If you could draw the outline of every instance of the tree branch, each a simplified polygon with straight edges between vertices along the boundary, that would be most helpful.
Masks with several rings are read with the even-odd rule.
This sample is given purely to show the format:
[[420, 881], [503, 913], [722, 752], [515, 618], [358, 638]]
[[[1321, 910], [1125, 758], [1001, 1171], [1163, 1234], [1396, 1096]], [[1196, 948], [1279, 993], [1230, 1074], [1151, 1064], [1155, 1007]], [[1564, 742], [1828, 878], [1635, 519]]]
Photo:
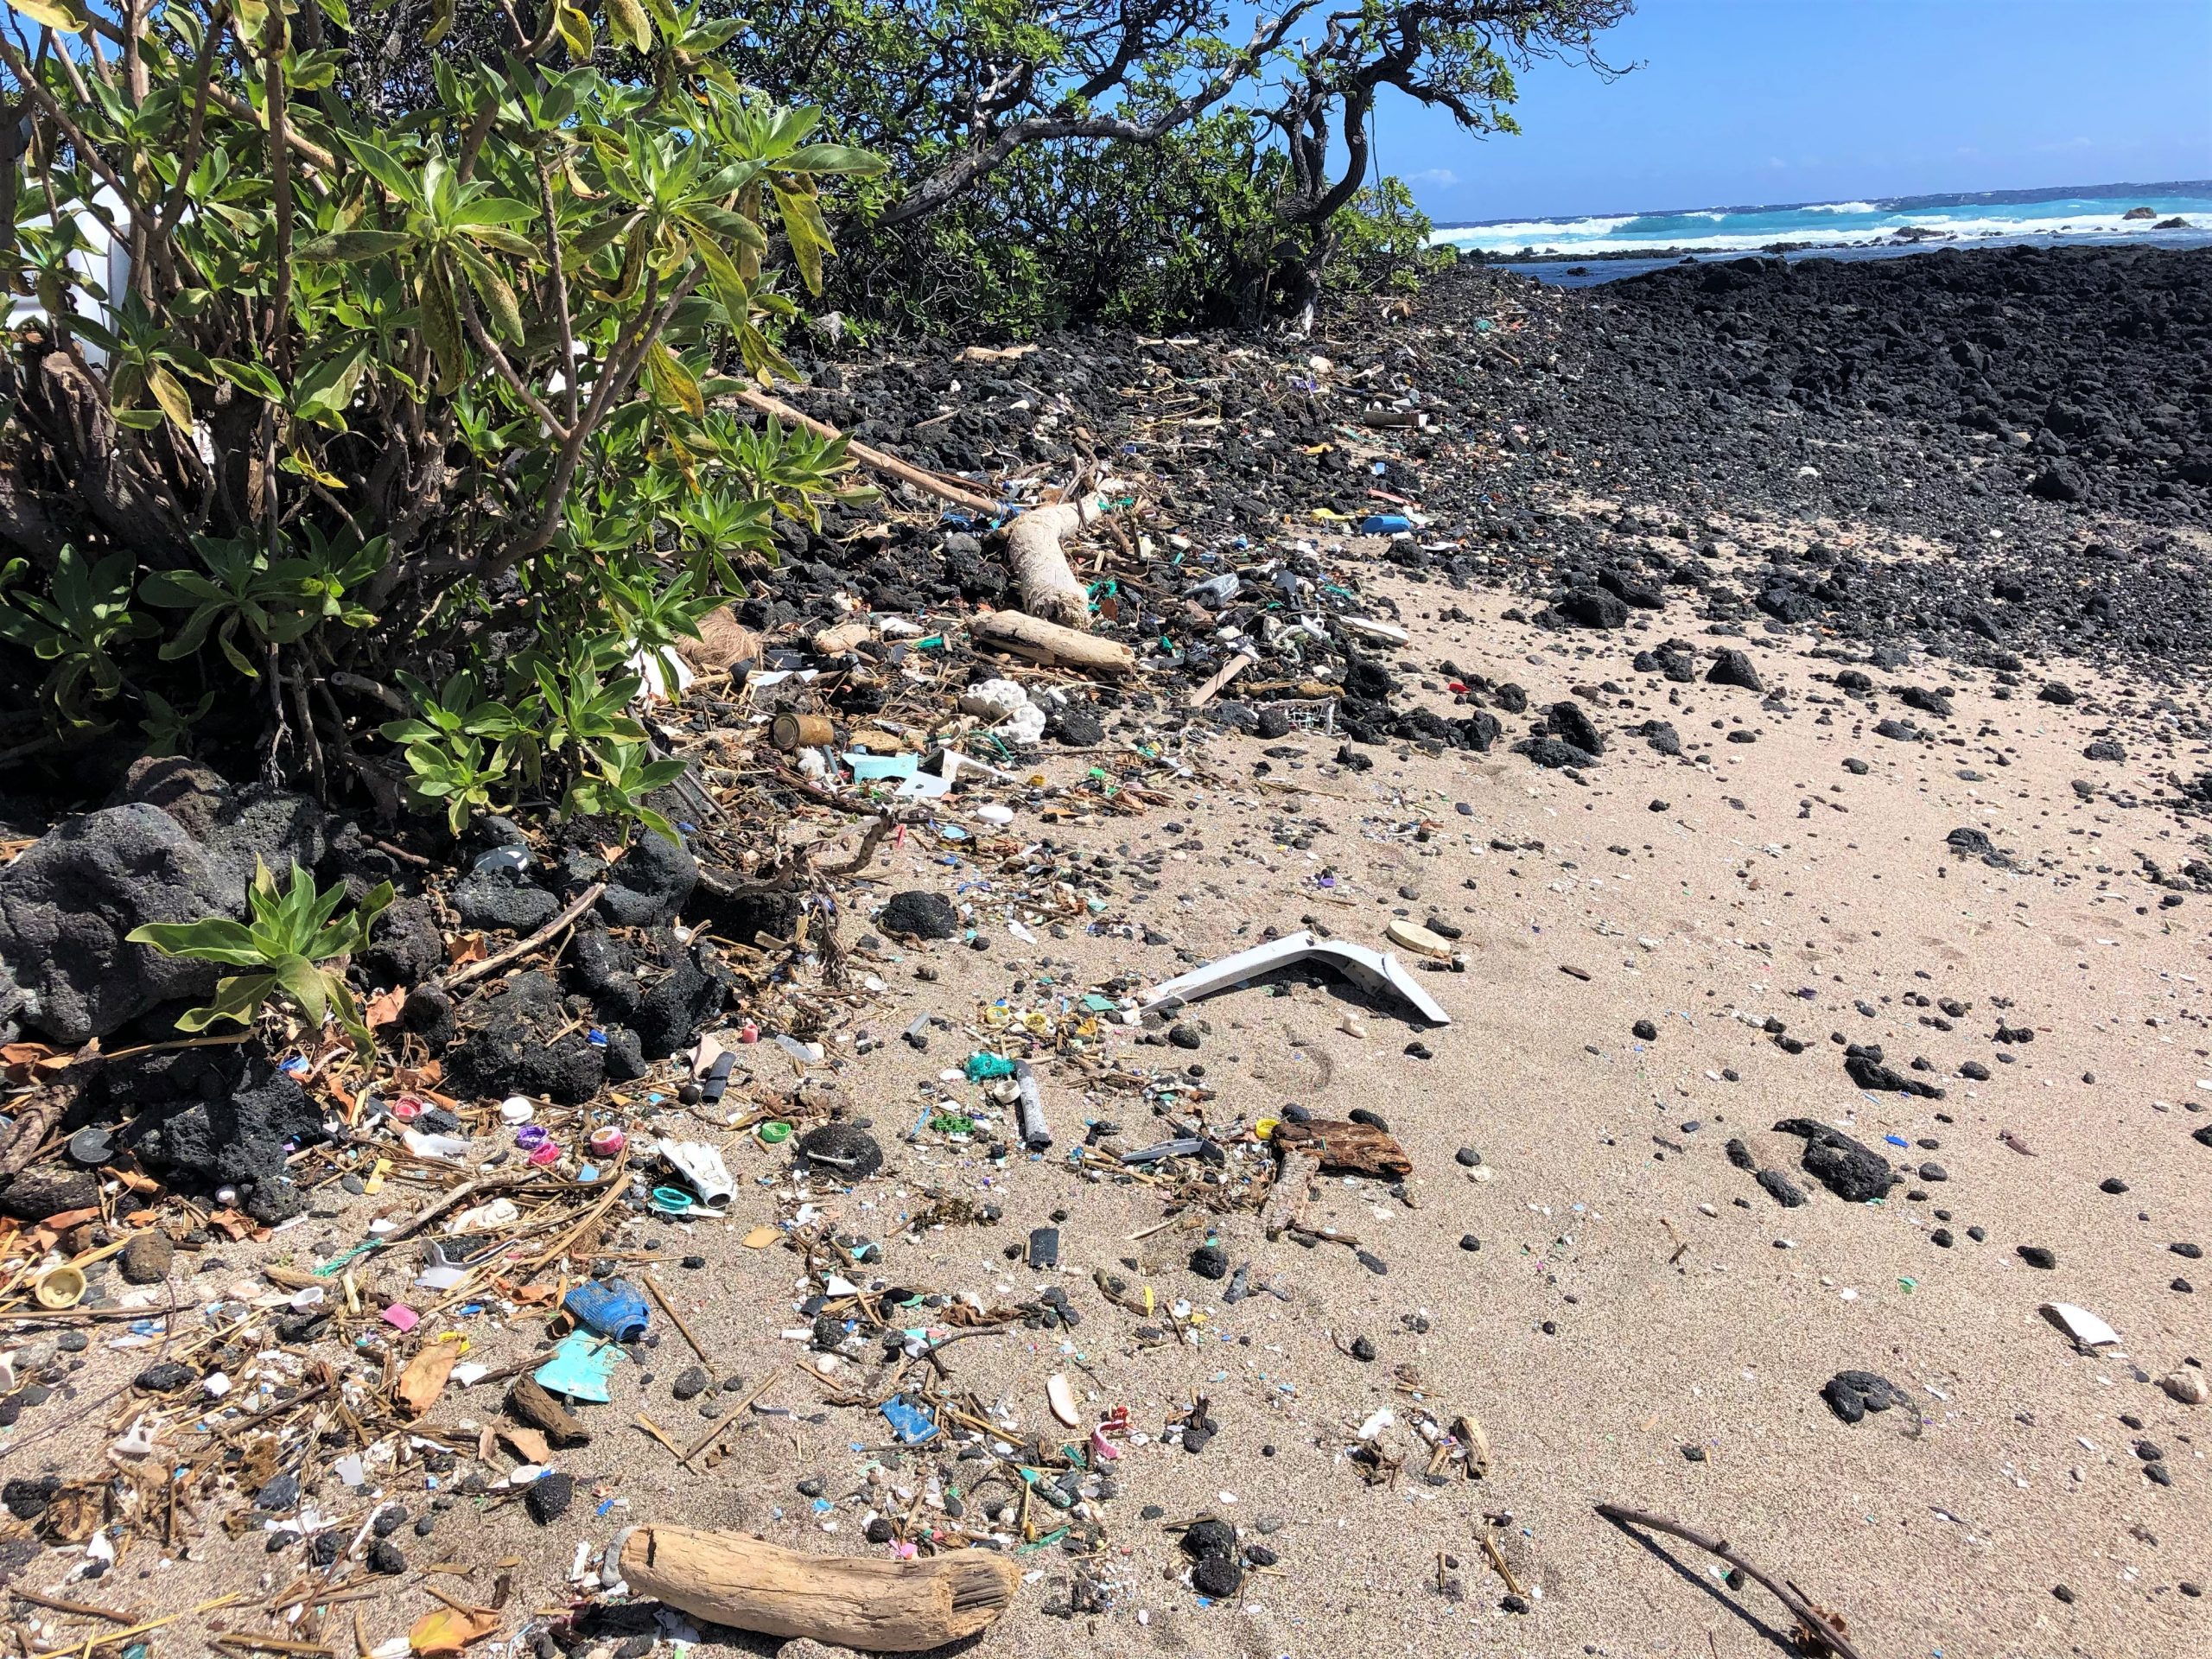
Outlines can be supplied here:
[[1280, 17], [1260, 19], [1245, 47], [1198, 87], [1147, 120], [1071, 112], [1028, 118], [1008, 124], [988, 144], [959, 151], [941, 171], [885, 209], [874, 221], [882, 227], [893, 227], [935, 213], [982, 181], [1025, 145], [1065, 138], [1101, 138], [1148, 144], [1204, 113], [1256, 71], [1264, 56], [1274, 50], [1319, 0], [1293, 0]]
[[1828, 1617], [1815, 1610], [1801, 1592], [1746, 1560], [1725, 1540], [1715, 1538], [1650, 1512], [1602, 1502], [1593, 1506], [1598, 1514], [1619, 1524], [1640, 1527], [1676, 1536], [1719, 1558], [1768, 1589], [1801, 1622], [1802, 1627], [1840, 1659], [1861, 1659], [1850, 1641]]

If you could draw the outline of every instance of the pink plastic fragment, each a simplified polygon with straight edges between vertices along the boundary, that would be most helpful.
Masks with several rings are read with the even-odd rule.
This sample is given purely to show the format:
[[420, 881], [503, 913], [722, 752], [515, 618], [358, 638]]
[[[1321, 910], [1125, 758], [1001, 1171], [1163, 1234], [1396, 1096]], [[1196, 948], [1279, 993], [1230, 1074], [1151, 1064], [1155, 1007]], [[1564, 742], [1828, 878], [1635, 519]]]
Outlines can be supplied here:
[[420, 1322], [420, 1315], [412, 1308], [404, 1304], [393, 1304], [384, 1310], [381, 1318], [402, 1333], [411, 1332]]

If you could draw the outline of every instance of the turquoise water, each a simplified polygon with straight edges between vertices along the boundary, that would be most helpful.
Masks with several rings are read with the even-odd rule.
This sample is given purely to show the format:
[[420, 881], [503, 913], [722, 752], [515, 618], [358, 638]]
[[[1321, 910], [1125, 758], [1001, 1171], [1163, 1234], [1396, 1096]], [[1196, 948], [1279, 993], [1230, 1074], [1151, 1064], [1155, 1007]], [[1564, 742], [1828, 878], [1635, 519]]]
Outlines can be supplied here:
[[[2109, 239], [2120, 237], [2179, 238], [2185, 232], [2152, 231], [2157, 221], [2179, 217], [2196, 232], [2212, 237], [2212, 180], [2054, 190], [2049, 193], [2012, 192], [1512, 220], [1438, 227], [1434, 239], [1496, 255], [1536, 253], [1585, 257], [1665, 251], [1714, 253], [1755, 251], [1777, 243], [1813, 243], [1829, 247], [1872, 247], [1894, 244], [1904, 231], [1958, 245], [1993, 238]], [[2139, 207], [2152, 209], [2152, 219], [2128, 220], [2124, 215]]]

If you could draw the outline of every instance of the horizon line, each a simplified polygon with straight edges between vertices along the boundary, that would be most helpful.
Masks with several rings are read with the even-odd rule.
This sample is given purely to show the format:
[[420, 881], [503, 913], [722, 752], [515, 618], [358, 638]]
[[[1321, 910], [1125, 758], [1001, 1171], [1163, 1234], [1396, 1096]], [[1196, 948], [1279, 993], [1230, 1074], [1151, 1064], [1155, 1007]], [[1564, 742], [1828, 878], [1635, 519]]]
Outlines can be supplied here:
[[1519, 223], [1563, 223], [1579, 219], [1612, 218], [1630, 219], [1707, 213], [1734, 213], [1783, 211], [1863, 200], [1873, 207], [1948, 199], [1960, 202], [2008, 196], [2020, 201], [2058, 197], [2161, 191], [2201, 194], [2212, 199], [2212, 178], [2060, 185], [1978, 191], [1939, 191], [1881, 196], [1849, 196], [1795, 201], [1583, 212], [1546, 215], [1505, 216], [1487, 220], [1433, 221], [1434, 230], [1475, 229]]

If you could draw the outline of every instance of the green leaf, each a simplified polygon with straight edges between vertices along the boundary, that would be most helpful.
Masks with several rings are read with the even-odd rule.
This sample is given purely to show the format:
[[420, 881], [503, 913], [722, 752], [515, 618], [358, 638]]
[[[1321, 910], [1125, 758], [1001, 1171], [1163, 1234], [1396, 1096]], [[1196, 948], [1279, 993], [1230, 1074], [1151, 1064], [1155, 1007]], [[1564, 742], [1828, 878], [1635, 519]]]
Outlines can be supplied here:
[[555, 21], [556, 31], [569, 52], [572, 61], [580, 64], [589, 63], [595, 51], [595, 37], [590, 21], [580, 8], [563, 0], [555, 0]]
[[324, 416], [324, 423], [345, 430], [343, 411], [351, 404], [365, 369], [372, 349], [372, 342], [361, 341], [351, 349], [320, 361], [302, 376], [295, 386], [294, 412], [313, 418]]
[[9, 0], [11, 9], [44, 26], [67, 34], [79, 33], [87, 29], [89, 19], [80, 9], [65, 0]]
[[327, 976], [301, 957], [290, 957], [276, 964], [275, 973], [278, 984], [305, 1012], [312, 1027], [319, 1031], [328, 1016]]
[[410, 245], [414, 238], [404, 232], [368, 229], [357, 229], [334, 232], [303, 242], [296, 250], [296, 258], [312, 262], [360, 263]]
[[212, 1003], [186, 1011], [176, 1021], [178, 1029], [190, 1033], [202, 1030], [219, 1019], [250, 1025], [263, 1003], [277, 986], [274, 974], [263, 973], [225, 978], [218, 982]]
[[454, 20], [455, 8], [454, 0], [433, 0], [430, 22], [422, 38], [422, 44], [427, 48], [435, 48], [446, 37]]
[[233, 966], [259, 966], [265, 961], [245, 925], [225, 918], [207, 918], [188, 923], [160, 923], [143, 925], [125, 936], [127, 942], [148, 945], [164, 956], [193, 957]]
[[416, 202], [422, 199], [422, 188], [415, 177], [388, 152], [376, 144], [353, 133], [341, 131], [340, 136], [345, 144], [364, 168], [396, 198], [404, 202]]
[[157, 363], [148, 367], [147, 378], [149, 389], [163, 412], [175, 424], [181, 434], [188, 438], [192, 435], [193, 413], [189, 394], [166, 366]]
[[655, 41], [652, 26], [639, 0], [607, 0], [607, 11], [611, 32], [640, 54], [650, 53]]
[[704, 404], [696, 380], [662, 341], [656, 340], [649, 346], [645, 358], [645, 369], [653, 395], [660, 402], [677, 405], [696, 418], [704, 416]]
[[211, 359], [211, 364], [217, 372], [237, 386], [271, 404], [281, 405], [285, 402], [283, 385], [267, 367], [260, 364], [219, 358]]
[[887, 171], [887, 163], [883, 156], [864, 149], [836, 144], [822, 144], [803, 147], [777, 164], [779, 170], [796, 173], [849, 175], [861, 176], [879, 176]]

